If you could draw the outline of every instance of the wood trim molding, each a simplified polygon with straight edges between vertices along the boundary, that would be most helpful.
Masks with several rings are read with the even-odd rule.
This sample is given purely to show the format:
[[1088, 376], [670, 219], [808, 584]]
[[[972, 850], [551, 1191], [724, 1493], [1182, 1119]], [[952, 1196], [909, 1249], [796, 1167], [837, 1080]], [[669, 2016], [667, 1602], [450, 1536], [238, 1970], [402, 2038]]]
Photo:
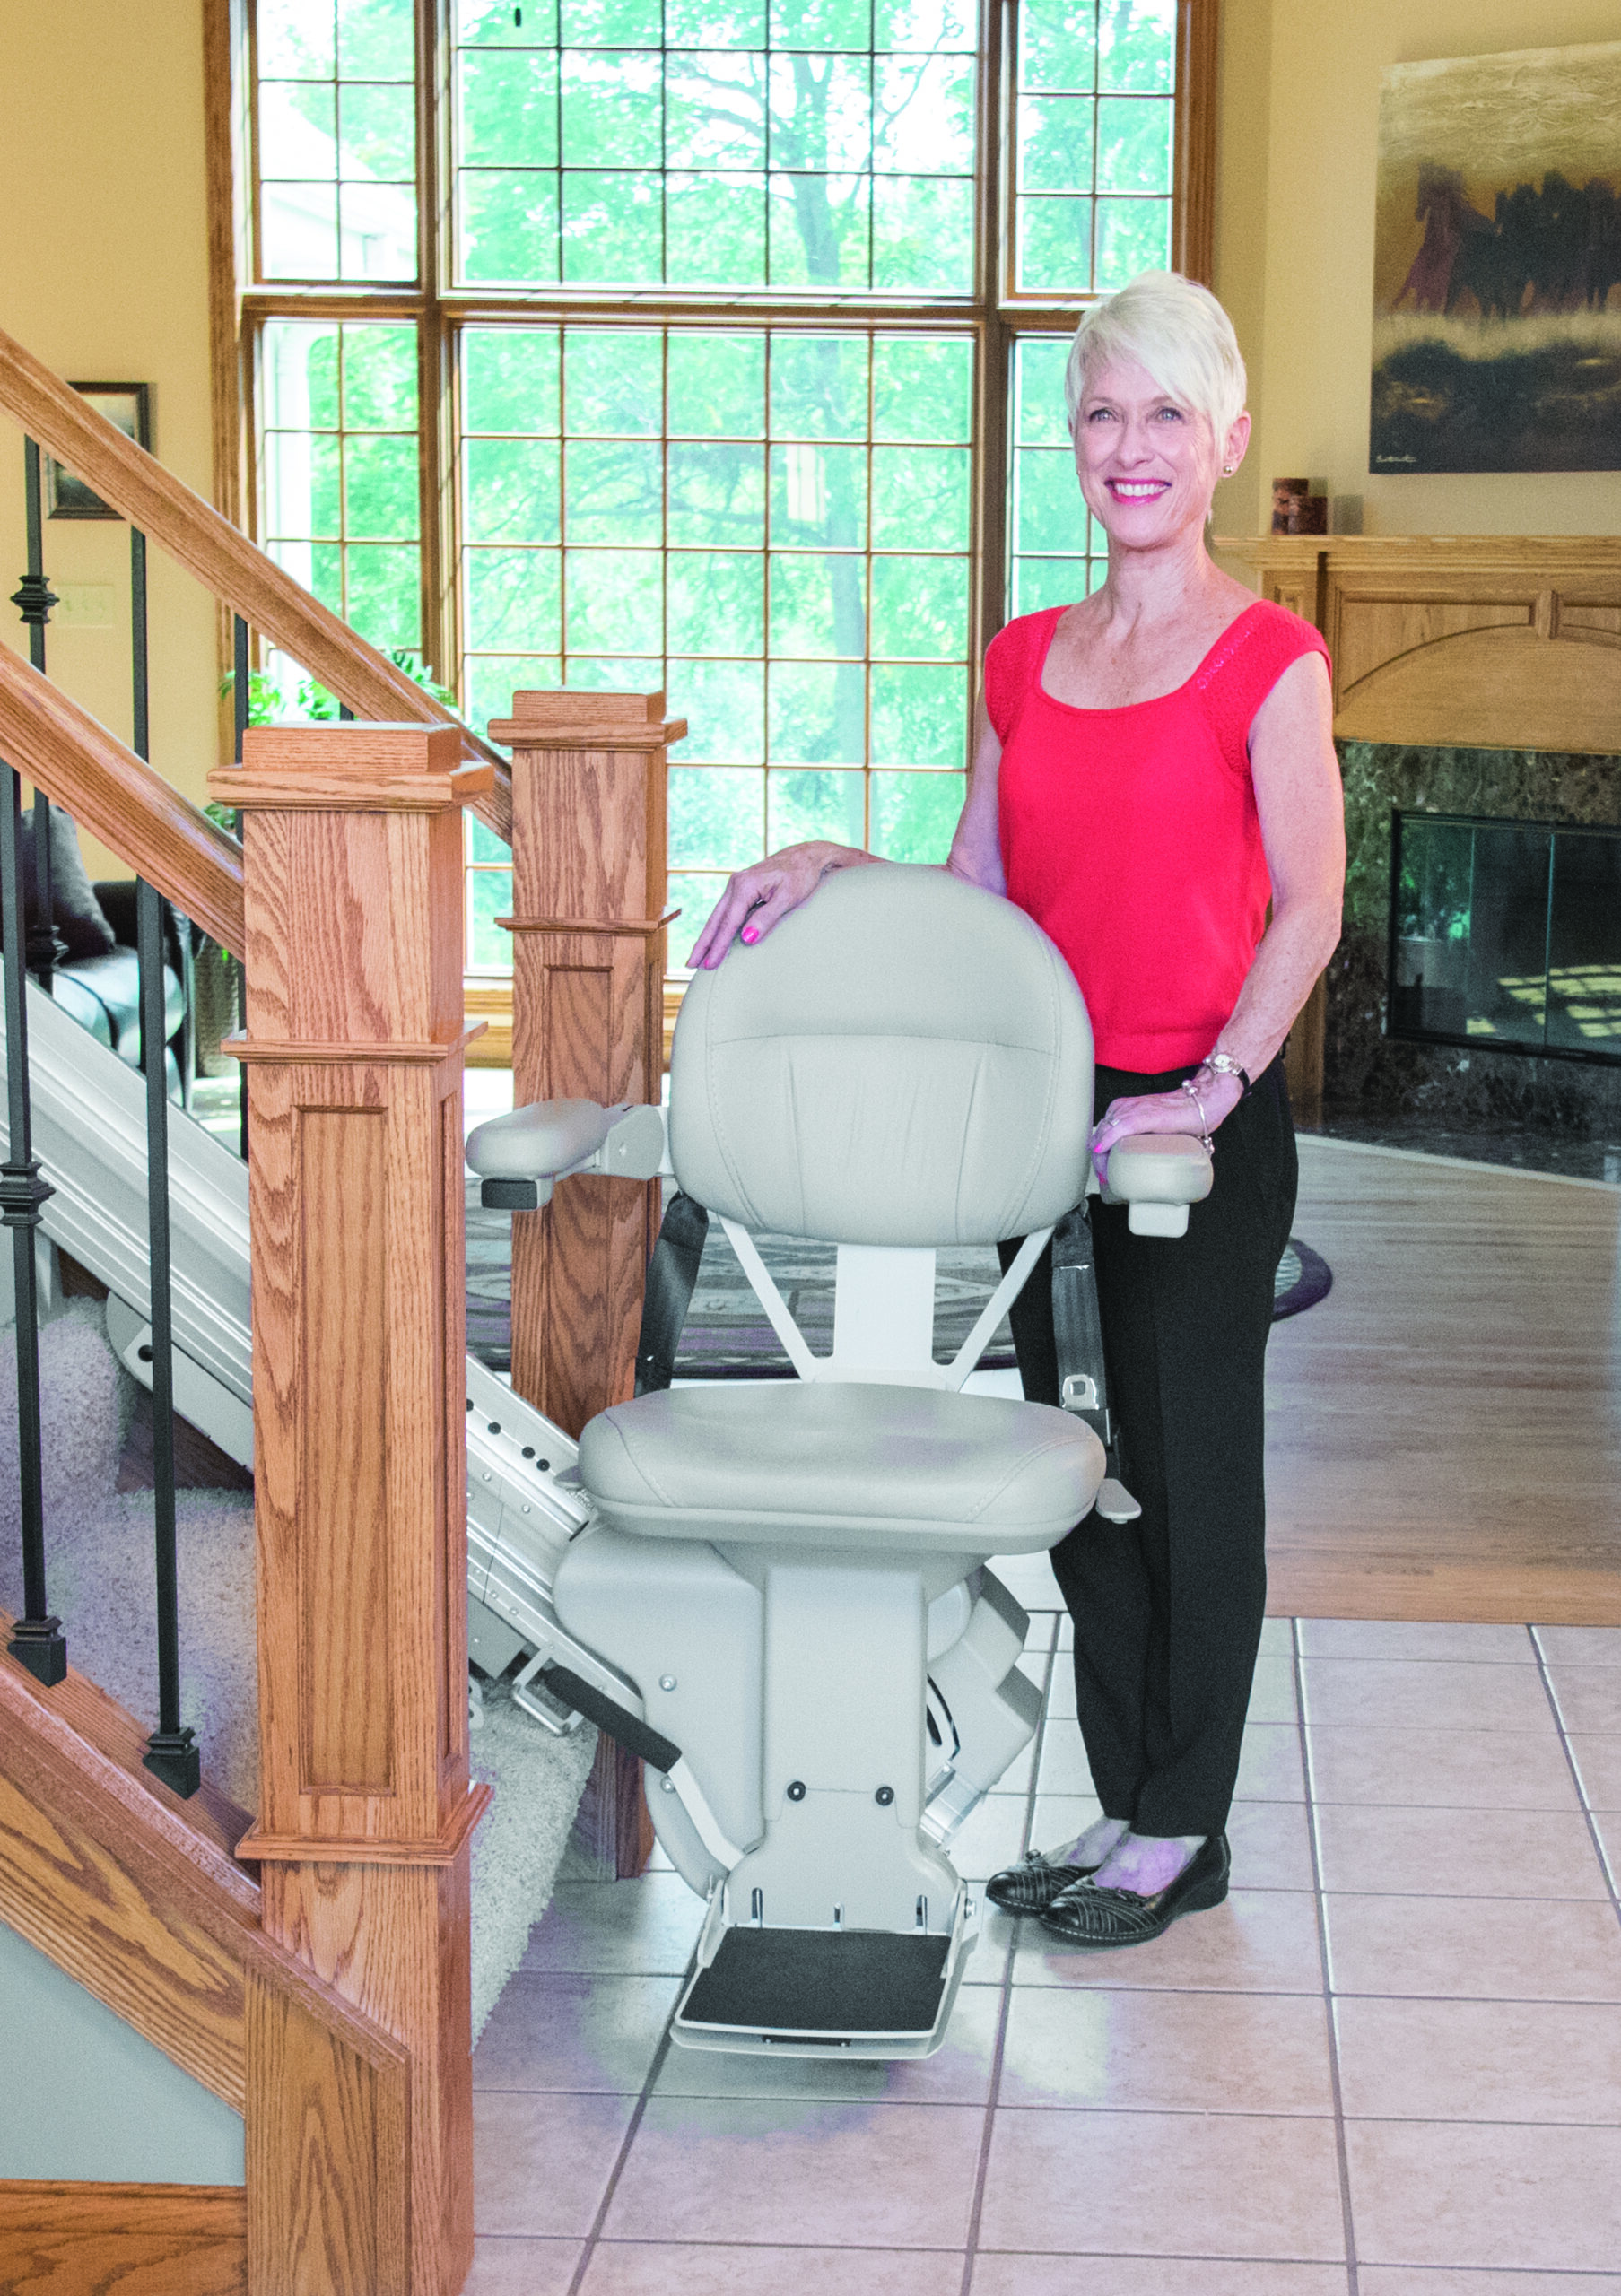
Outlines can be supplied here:
[[623, 919], [571, 917], [497, 917], [493, 921], [499, 926], [515, 934], [534, 933], [569, 935], [650, 938], [663, 933], [681, 911], [675, 907], [659, 916], [641, 918], [627, 918]]
[[237, 842], [83, 709], [59, 686], [36, 671], [9, 646], [0, 644], [0, 755], [170, 900], [203, 931], [239, 957], [243, 952], [242, 857]]
[[605, 752], [654, 752], [685, 736], [689, 723], [682, 718], [657, 725], [637, 727], [610, 724], [576, 724], [551, 732], [542, 732], [522, 719], [491, 720], [490, 738], [515, 748], [586, 755]]
[[[178, 1840], [195, 1834], [223, 1859], [233, 1859], [237, 1845], [250, 1823], [249, 1814], [205, 1777], [196, 1794], [183, 1800], [144, 1767], [149, 1729], [105, 1692], [70, 1665], [65, 1679], [48, 1693], [3, 1650], [15, 1624], [11, 1615], [0, 1608], [0, 1663], [7, 1681], [122, 1772], [183, 1828]], [[242, 1902], [250, 1914], [257, 1909], [250, 1875], [241, 1875]], [[212, 1874], [232, 1870], [215, 1866], [211, 1860], [206, 1868]]]
[[[370, 810], [379, 812], [436, 812], [475, 803], [493, 787], [493, 770], [485, 764], [466, 765], [449, 774], [405, 773], [377, 779], [370, 793]], [[327, 813], [344, 795], [342, 783], [304, 774], [297, 789], [286, 786], [278, 790], [255, 773], [232, 766], [216, 768], [208, 777], [209, 794], [215, 801], [236, 807], [273, 804], [278, 809]]]
[[149, 2288], [168, 2296], [246, 2296], [248, 2286], [248, 2197], [244, 2187], [57, 2181], [0, 2181], [0, 2287], [19, 2296], [121, 2296]]
[[222, 1039], [221, 1052], [240, 1062], [266, 1062], [283, 1065], [344, 1066], [359, 1069], [375, 1065], [400, 1065], [434, 1067], [466, 1053], [466, 1046], [481, 1033], [482, 1023], [443, 1040], [414, 1041], [385, 1040], [371, 1045], [282, 1040], [236, 1035]]
[[[455, 1865], [493, 1798], [493, 1787], [486, 1783], [473, 1783], [440, 1835], [423, 1840], [344, 1839], [333, 1854], [345, 1865], [410, 1866], [449, 1866]], [[254, 1830], [242, 1839], [238, 1854], [261, 1863], [309, 1863], [313, 1850], [333, 1847], [300, 1835], [275, 1836]]]
[[236, 18], [240, 0], [203, 0], [204, 117], [206, 200], [213, 500], [215, 508], [231, 525], [241, 527], [244, 496], [240, 299], [238, 127], [240, 92], [236, 67], [239, 30]]
[[1211, 283], [1214, 264], [1219, 24], [1219, 0], [1178, 0], [1177, 67], [1173, 131], [1174, 145], [1173, 266], [1183, 274], [1207, 285]]

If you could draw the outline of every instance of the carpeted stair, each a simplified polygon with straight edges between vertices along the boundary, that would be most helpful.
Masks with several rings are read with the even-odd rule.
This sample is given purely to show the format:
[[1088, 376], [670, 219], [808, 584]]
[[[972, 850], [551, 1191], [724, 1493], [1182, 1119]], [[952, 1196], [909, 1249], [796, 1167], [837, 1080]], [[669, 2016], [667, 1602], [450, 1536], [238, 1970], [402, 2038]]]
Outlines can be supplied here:
[[[111, 1354], [99, 1303], [77, 1299], [40, 1331], [45, 1518], [50, 1604], [65, 1621], [71, 1664], [141, 1719], [155, 1725], [157, 1700], [153, 1504], [150, 1490], [126, 1488], [147, 1400]], [[596, 1749], [590, 1725], [566, 1740], [551, 1739], [494, 1684], [484, 1684], [482, 1716], [471, 1743], [475, 1775], [495, 1785], [494, 1805], [474, 1837], [472, 1872], [473, 2029], [475, 2038], [525, 1951], [531, 1926], [544, 1914]], [[176, 1493], [183, 1720], [196, 1728], [205, 1772], [245, 1809], [255, 1810], [257, 1797], [252, 1492], [209, 1487]], [[14, 1335], [0, 1335], [0, 1604], [15, 1614], [22, 1605]]]

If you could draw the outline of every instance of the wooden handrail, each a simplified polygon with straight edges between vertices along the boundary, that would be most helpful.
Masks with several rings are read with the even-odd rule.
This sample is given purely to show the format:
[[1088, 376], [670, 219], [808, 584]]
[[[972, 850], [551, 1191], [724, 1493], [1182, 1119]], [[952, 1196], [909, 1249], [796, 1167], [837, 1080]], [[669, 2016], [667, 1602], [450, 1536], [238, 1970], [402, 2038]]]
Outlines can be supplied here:
[[495, 787], [473, 808], [498, 836], [510, 842], [510, 775], [499, 752], [309, 593], [201, 497], [122, 432], [13, 338], [0, 330], [0, 404], [23, 430], [244, 620], [310, 673], [359, 718], [380, 721], [452, 724], [460, 729], [467, 759], [496, 766]]
[[243, 863], [238, 843], [55, 684], [7, 646], [0, 645], [0, 756], [166, 897], [199, 928], [239, 957], [244, 955]]

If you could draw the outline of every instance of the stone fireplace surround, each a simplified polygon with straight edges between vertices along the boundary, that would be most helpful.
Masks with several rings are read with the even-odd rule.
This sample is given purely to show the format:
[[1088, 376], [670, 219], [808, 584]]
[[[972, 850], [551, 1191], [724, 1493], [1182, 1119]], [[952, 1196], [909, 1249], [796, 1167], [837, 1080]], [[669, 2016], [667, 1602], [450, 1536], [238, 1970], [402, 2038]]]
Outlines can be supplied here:
[[1216, 552], [1259, 576], [1259, 591], [1316, 623], [1334, 657], [1335, 736], [1345, 781], [1348, 853], [1345, 928], [1340, 945], [1290, 1041], [1289, 1076], [1298, 1111], [1305, 1122], [1371, 1121], [1398, 1133], [1521, 1129], [1621, 1144], [1621, 1068], [1470, 1047], [1467, 1049], [1398, 1041], [1384, 1036], [1391, 808], [1577, 823], [1621, 823], [1621, 540], [1601, 537], [1268, 536], [1215, 543]]

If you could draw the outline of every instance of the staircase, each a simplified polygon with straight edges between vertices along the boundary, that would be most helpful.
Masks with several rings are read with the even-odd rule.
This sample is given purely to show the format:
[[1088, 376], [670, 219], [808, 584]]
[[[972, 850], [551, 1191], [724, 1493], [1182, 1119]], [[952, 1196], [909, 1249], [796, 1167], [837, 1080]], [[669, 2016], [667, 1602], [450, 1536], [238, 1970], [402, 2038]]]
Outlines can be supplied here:
[[[65, 1660], [74, 1634], [48, 1614], [37, 1458], [28, 1500], [32, 1246], [40, 1186], [27, 1157], [26, 1014], [17, 885], [7, 883], [7, 1085], [22, 1073], [1, 1188], [17, 1246], [23, 1513], [38, 1551], [27, 1618], [0, 1622], [0, 1922], [244, 2120], [244, 2187], [0, 2185], [0, 2288], [44, 2292], [145, 2284], [183, 2296], [217, 2291], [453, 2296], [471, 2264], [471, 2089], [468, 2027], [468, 1846], [488, 1795], [467, 1777], [461, 1127], [461, 818], [465, 804], [510, 839], [511, 777], [499, 756], [17, 344], [0, 335], [0, 406], [136, 529], [199, 579], [236, 622], [240, 665], [254, 631], [319, 678], [357, 722], [251, 731], [212, 787], [245, 824], [239, 845], [32, 665], [0, 646], [0, 812], [14, 826], [20, 774], [246, 966], [252, 1264], [260, 1802], [252, 1820], [199, 1773], [176, 1706], [154, 1736]], [[156, 1248], [168, 1219], [161, 1085], [146, 1092], [153, 1203], [160, 1679], [177, 1683], [171, 1481], [166, 1590], [163, 1529], [169, 1278]], [[47, 608], [34, 593], [30, 639], [42, 665]]]

